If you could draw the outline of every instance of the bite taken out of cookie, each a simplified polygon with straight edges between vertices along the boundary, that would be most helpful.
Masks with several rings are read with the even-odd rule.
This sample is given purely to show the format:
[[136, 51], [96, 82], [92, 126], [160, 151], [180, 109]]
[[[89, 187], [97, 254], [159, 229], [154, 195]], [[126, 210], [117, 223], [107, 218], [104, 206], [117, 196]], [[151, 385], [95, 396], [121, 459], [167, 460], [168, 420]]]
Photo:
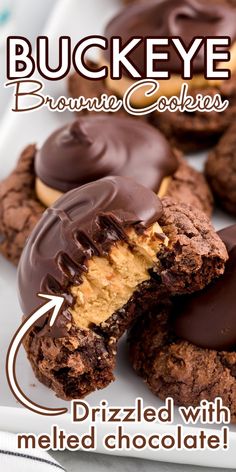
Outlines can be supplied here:
[[216, 275], [207, 287], [190, 295], [181, 297], [166, 297], [152, 310], [138, 320], [132, 329], [129, 337], [131, 362], [135, 370], [145, 381], [153, 393], [162, 399], [171, 396], [177, 405], [188, 406], [198, 406], [202, 400], [213, 401], [218, 397], [222, 398], [223, 404], [230, 409], [232, 422], [236, 422], [236, 331], [235, 315], [236, 297], [235, 293], [236, 275], [236, 224], [219, 232], [220, 237], [226, 246], [229, 256], [224, 274], [219, 277]]
[[25, 347], [29, 360], [38, 379], [55, 391], [58, 396], [67, 399], [80, 398], [97, 389], [105, 388], [113, 379], [118, 340], [136, 318], [153, 307], [166, 294], [185, 294], [202, 288], [216, 276], [223, 273], [227, 255], [224, 245], [215, 232], [207, 217], [200, 211], [182, 203], [177, 203], [170, 198], [165, 197], [162, 202], [155, 193], [131, 179], [124, 177], [106, 177], [65, 193], [53, 206], [46, 210], [28, 240], [21, 258], [18, 271], [20, 302], [24, 315], [29, 317], [39, 304], [38, 293], [64, 296], [64, 306], [53, 328], [49, 328], [47, 317], [36, 323], [25, 339]]

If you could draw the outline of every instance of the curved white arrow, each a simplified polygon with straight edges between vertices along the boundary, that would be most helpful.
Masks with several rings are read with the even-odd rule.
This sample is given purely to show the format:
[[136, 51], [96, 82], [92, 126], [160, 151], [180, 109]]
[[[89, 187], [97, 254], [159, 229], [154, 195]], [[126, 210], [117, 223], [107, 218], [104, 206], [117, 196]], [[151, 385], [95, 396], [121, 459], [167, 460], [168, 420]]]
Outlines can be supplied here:
[[20, 347], [24, 338], [36, 322], [49, 311], [53, 310], [49, 322], [49, 327], [53, 326], [59, 314], [61, 308], [64, 301], [64, 297], [44, 294], [38, 294], [39, 297], [49, 300], [27, 318], [25, 320], [18, 329], [13, 338], [9, 347], [6, 360], [6, 371], [8, 383], [13, 394], [20, 403], [27, 408], [39, 414], [49, 416], [61, 415], [67, 412], [67, 408], [61, 408], [57, 409], [44, 407], [32, 402], [25, 394], [19, 386], [16, 376], [16, 358]]

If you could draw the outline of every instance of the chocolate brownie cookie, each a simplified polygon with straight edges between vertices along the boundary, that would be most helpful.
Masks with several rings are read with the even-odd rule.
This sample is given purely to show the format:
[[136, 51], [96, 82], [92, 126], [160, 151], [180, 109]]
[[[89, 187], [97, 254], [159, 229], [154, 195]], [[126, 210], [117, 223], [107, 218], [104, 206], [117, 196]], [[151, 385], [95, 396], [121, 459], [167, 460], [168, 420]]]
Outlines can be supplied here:
[[212, 401], [217, 397], [221, 397], [225, 406], [230, 408], [233, 422], [236, 422], [236, 351], [235, 309], [236, 299], [235, 293], [236, 275], [236, 224], [218, 233], [226, 245], [229, 255], [225, 273], [202, 290], [188, 296], [163, 300], [156, 308], [146, 316], [137, 321], [130, 334], [130, 353], [131, 361], [137, 373], [143, 377], [154, 394], [163, 399], [169, 396], [173, 397], [176, 404], [186, 406], [199, 404], [202, 399]]
[[61, 194], [87, 183], [91, 182], [110, 175], [114, 175], [130, 177], [157, 193], [164, 193], [168, 187], [172, 177], [178, 169], [178, 162], [175, 151], [171, 148], [165, 137], [151, 126], [138, 120], [131, 118], [96, 114], [96, 115], [81, 117], [74, 122], [55, 131], [46, 141], [36, 155], [35, 162], [36, 192], [40, 200], [47, 206], [52, 205]]
[[163, 200], [163, 206], [155, 193], [130, 179], [122, 177], [108, 177], [68, 192], [46, 211], [29, 238], [22, 255], [19, 266], [19, 290], [21, 306], [24, 314], [30, 313], [39, 305], [38, 292], [64, 296], [65, 302], [56, 324], [50, 329], [46, 318], [38, 322], [26, 337], [25, 346], [30, 361], [37, 377], [56, 392], [58, 396], [68, 399], [81, 397], [99, 388], [105, 387], [115, 377], [113, 372], [118, 340], [133, 320], [145, 309], [149, 309], [167, 292], [182, 294], [201, 288], [217, 274], [221, 274], [224, 269], [226, 254], [224, 246], [204, 214], [183, 204], [178, 205], [168, 198]]
[[219, 205], [231, 214], [236, 215], [236, 127], [234, 123], [223, 136], [215, 148], [209, 153], [205, 169], [206, 176]]
[[0, 251], [13, 262], [17, 263], [26, 240], [34, 226], [46, 207], [51, 205], [65, 192], [89, 182], [110, 175], [129, 176], [151, 189], [161, 196], [171, 196], [178, 201], [188, 202], [210, 215], [212, 210], [212, 198], [211, 193], [203, 175], [189, 167], [184, 161], [179, 152], [171, 148], [164, 136], [148, 124], [132, 118], [102, 115], [87, 115], [56, 131], [46, 140], [41, 149], [37, 150], [33, 145], [25, 149], [12, 175], [0, 184], [0, 195], [2, 203], [0, 207], [0, 233], [3, 237], [0, 247]]
[[93, 115], [80, 118], [71, 124], [55, 131], [46, 141], [35, 157], [36, 193], [39, 199], [46, 206], [50, 206], [65, 192], [82, 185], [109, 175], [115, 175], [131, 177], [162, 197], [167, 196], [173, 197], [178, 201], [183, 201], [193, 205], [211, 215], [213, 203], [211, 193], [202, 174], [193, 169], [185, 162], [180, 153], [171, 147], [163, 135], [146, 123], [133, 118], [102, 115]]
[[179, 163], [178, 168], [170, 180], [168, 187], [164, 196], [172, 197], [176, 202], [183, 202], [187, 203], [196, 208], [204, 212], [207, 216], [211, 216], [213, 207], [213, 200], [212, 195], [206, 182], [206, 180], [201, 172], [199, 172], [191, 167], [182, 156], [180, 152], [176, 153], [176, 157]]
[[[210, 147], [216, 143], [232, 122], [236, 116], [236, 75], [234, 74], [230, 80], [223, 82], [217, 87], [208, 87], [204, 89], [200, 88], [196, 90], [189, 90], [189, 95], [195, 98], [199, 93], [204, 96], [208, 95], [213, 97], [216, 94], [220, 94], [222, 101], [228, 100], [230, 105], [224, 112], [218, 112], [214, 111], [207, 113], [198, 111], [194, 112], [177, 112], [172, 113], [167, 111], [163, 113], [151, 113], [147, 115], [136, 117], [137, 120], [146, 121], [161, 131], [167, 138], [171, 145], [185, 152], [199, 151]], [[91, 81], [79, 76], [76, 72], [69, 77], [68, 88], [71, 97], [76, 98], [80, 96], [100, 98], [103, 93], [109, 96], [114, 93], [107, 86], [103, 80], [99, 81]], [[127, 112], [122, 109], [117, 113], [121, 116], [128, 116]], [[90, 67], [96, 68], [96, 64], [90, 62]], [[87, 113], [83, 111], [82, 114]]]
[[213, 88], [199, 89], [194, 91], [190, 91], [189, 95], [195, 97], [200, 93], [204, 96], [208, 95], [213, 96], [217, 93], [221, 95], [222, 100], [228, 100], [230, 105], [224, 112], [211, 111], [210, 113], [206, 113], [198, 111], [194, 112], [178, 112], [172, 113], [168, 111], [161, 114], [155, 113], [149, 115], [149, 122], [153, 125], [159, 128], [172, 144], [185, 152], [199, 151], [215, 145], [221, 136], [235, 119], [236, 115], [236, 75], [234, 74], [230, 80], [221, 84], [218, 88]]
[[[158, 0], [160, 1], [134, 2], [124, 9], [110, 21], [105, 30], [105, 35], [109, 40], [114, 36], [121, 36], [123, 45], [132, 37], [181, 37], [184, 43], [189, 44], [194, 37], [201, 36], [229, 36], [231, 40], [231, 61], [228, 65], [232, 74], [232, 79], [228, 81], [208, 81], [204, 75], [204, 54], [197, 54], [193, 64], [193, 78], [188, 81], [189, 89], [189, 94], [195, 98], [198, 94], [212, 96], [218, 93], [223, 100], [229, 99], [229, 107], [223, 112], [171, 112], [155, 113], [149, 116], [151, 123], [161, 129], [176, 147], [185, 151], [191, 151], [206, 148], [215, 143], [236, 115], [236, 82], [235, 78], [236, 68], [236, 2], [213, 0], [206, 2], [202, 0]], [[169, 81], [159, 80], [160, 88], [152, 98], [151, 103], [155, 102], [160, 96], [179, 96], [183, 82], [181, 75], [182, 65], [178, 55], [170, 45], [169, 50], [168, 70], [171, 74]], [[118, 80], [113, 80], [108, 73], [105, 86], [118, 96], [123, 97], [128, 88], [136, 83], [124, 69], [122, 77]], [[140, 44], [129, 56], [140, 72], [141, 76], [145, 78], [146, 71], [144, 59], [145, 55], [144, 45]], [[143, 108], [150, 104], [150, 97], [145, 96], [144, 89], [140, 88], [132, 97], [132, 105], [137, 108]], [[110, 50], [106, 49], [99, 65], [106, 65], [109, 69]], [[158, 67], [159, 71], [166, 71], [166, 61], [158, 61]]]
[[17, 264], [24, 246], [26, 240], [36, 223], [42, 215], [44, 208], [37, 198], [35, 192], [34, 158], [36, 150], [34, 145], [30, 145], [22, 153], [16, 167], [13, 171], [10, 176], [0, 183], [0, 252], [8, 259], [15, 264]]

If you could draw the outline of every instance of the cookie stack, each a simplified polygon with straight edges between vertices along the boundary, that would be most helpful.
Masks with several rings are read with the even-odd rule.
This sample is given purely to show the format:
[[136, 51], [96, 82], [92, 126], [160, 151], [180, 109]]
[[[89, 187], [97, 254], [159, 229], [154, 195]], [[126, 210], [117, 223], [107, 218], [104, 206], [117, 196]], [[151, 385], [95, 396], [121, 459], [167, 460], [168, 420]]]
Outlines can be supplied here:
[[[152, 113], [149, 117], [131, 118], [123, 109], [116, 114], [80, 113], [72, 121], [49, 136], [41, 147], [30, 145], [23, 151], [13, 172], [0, 185], [0, 252], [15, 264], [19, 263], [18, 272], [20, 301], [24, 315], [29, 316], [39, 305], [38, 293], [64, 296], [63, 307], [54, 326], [49, 327], [47, 315], [35, 324], [24, 340], [28, 357], [37, 378], [56, 392], [58, 396], [67, 400], [84, 397], [93, 391], [106, 387], [114, 378], [118, 341], [125, 332], [129, 333], [130, 360], [135, 370], [144, 380], [153, 393], [163, 399], [172, 395], [177, 405], [197, 405], [202, 399], [211, 400], [220, 396], [232, 412], [232, 421], [236, 421], [236, 337], [235, 326], [236, 225], [216, 233], [210, 221], [214, 203], [212, 193], [225, 211], [236, 214], [236, 178], [235, 125], [231, 124], [236, 112], [236, 62], [234, 49], [236, 38], [236, 11], [233, 2], [219, 0], [212, 5], [201, 0], [145, 0], [130, 4], [107, 25], [106, 34], [107, 38], [119, 34], [123, 41], [134, 35], [149, 36], [178, 35], [188, 44], [194, 36], [231, 34], [232, 79], [213, 85], [203, 77], [204, 64], [201, 55], [196, 65], [195, 78], [189, 84], [192, 96], [199, 93], [211, 95], [217, 92], [231, 103], [224, 113]], [[103, 93], [121, 95], [129, 80], [126, 76], [117, 81], [89, 81], [73, 73], [69, 80], [69, 91], [72, 96], [98, 97]], [[216, 146], [209, 153], [204, 174], [193, 169], [185, 158], [183, 151], [205, 149], [211, 144]], [[169, 80], [169, 94], [173, 92], [173, 84], [179, 83], [181, 71], [172, 52], [171, 60], [174, 83]], [[143, 53], [136, 57], [141, 69]], [[108, 64], [105, 54], [98, 62]]]
[[[226, 81], [211, 81], [206, 79], [204, 75], [205, 69], [204, 51], [199, 52], [194, 60], [193, 71], [193, 78], [188, 81], [189, 93], [194, 98], [199, 94], [206, 96], [214, 96], [217, 92], [223, 100], [229, 100], [229, 106], [223, 113], [213, 112], [176, 112], [166, 111], [162, 113], [156, 112], [147, 115], [150, 122], [165, 134], [169, 141], [176, 147], [186, 152], [194, 152], [214, 145], [232, 122], [236, 113], [236, 3], [229, 0], [180, 0], [140, 0], [134, 1], [111, 20], [105, 30], [105, 35], [109, 40], [113, 37], [120, 37], [123, 45], [132, 37], [180, 37], [184, 44], [189, 45], [194, 37], [231, 36], [231, 61], [226, 65], [231, 71], [231, 79]], [[135, 83], [129, 76], [127, 70], [122, 68], [122, 77], [118, 80], [112, 80], [109, 73], [106, 81], [90, 81], [82, 79], [75, 73], [70, 80], [70, 92], [73, 97], [77, 97], [81, 95], [89, 96], [100, 95], [101, 93], [114, 94], [122, 98], [128, 87]], [[169, 47], [169, 61], [158, 61], [158, 71], [170, 71], [171, 77], [167, 80], [159, 80], [160, 86], [158, 94], [168, 96], [179, 95], [183, 81], [181, 76], [182, 64], [176, 51]], [[140, 45], [128, 55], [144, 77], [145, 67], [145, 54], [144, 45]], [[146, 107], [148, 99], [137, 92], [133, 99], [132, 105], [136, 108]], [[109, 48], [101, 56], [97, 67], [105, 65], [109, 68]], [[88, 67], [96, 67], [94, 63]]]
[[[210, 216], [212, 212], [213, 204], [212, 194], [203, 175], [190, 167], [179, 150], [170, 145], [162, 133], [148, 123], [125, 116], [108, 115], [104, 113], [87, 115], [81, 117], [56, 131], [48, 138], [40, 149], [30, 145], [23, 152], [16, 167], [12, 173], [0, 186], [0, 198], [2, 203], [0, 209], [0, 232], [2, 239], [0, 243], [0, 251], [14, 263], [18, 263], [23, 248], [37, 221], [47, 207], [51, 205], [63, 194], [73, 189], [107, 176], [123, 176], [130, 177], [151, 190], [161, 197], [169, 196], [178, 201], [188, 202], [194, 207], [198, 208]], [[19, 206], [21, 211], [19, 218]]]

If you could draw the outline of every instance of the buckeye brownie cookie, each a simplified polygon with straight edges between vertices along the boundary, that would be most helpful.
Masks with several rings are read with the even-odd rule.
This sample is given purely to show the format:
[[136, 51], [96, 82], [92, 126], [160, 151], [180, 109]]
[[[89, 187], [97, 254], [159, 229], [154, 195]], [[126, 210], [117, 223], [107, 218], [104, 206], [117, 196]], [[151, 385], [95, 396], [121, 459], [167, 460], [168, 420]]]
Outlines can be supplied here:
[[74, 122], [55, 131], [46, 141], [35, 157], [36, 192], [39, 198], [45, 206], [52, 205], [61, 194], [85, 184], [110, 175], [130, 177], [157, 193], [166, 194], [171, 178], [176, 172], [178, 168], [178, 158], [176, 153], [169, 145], [164, 136], [149, 125], [131, 118], [103, 115], [93, 115], [80, 118]]
[[163, 205], [155, 193], [131, 179], [123, 177], [108, 177], [85, 185], [63, 195], [52, 207], [48, 208], [34, 229], [24, 249], [19, 266], [19, 289], [21, 306], [24, 314], [28, 315], [39, 305], [38, 292], [64, 296], [64, 304], [56, 324], [50, 329], [46, 318], [37, 322], [25, 340], [25, 347], [36, 376], [55, 391], [58, 396], [67, 399], [82, 397], [94, 390], [105, 387], [114, 379], [114, 367], [118, 340], [134, 319], [144, 310], [149, 310], [164, 292], [184, 293], [199, 289], [217, 273], [223, 273], [226, 256], [223, 244], [214, 232], [207, 218], [201, 213], [183, 204], [176, 204], [170, 199], [163, 199]]
[[38, 199], [35, 192], [35, 184], [34, 161], [36, 150], [35, 146], [29, 145], [22, 153], [16, 167], [10, 175], [4, 181], [0, 182], [0, 253], [13, 263], [17, 265], [26, 240], [45, 209]]
[[219, 205], [231, 214], [236, 215], [236, 126], [234, 123], [223, 136], [215, 148], [209, 153], [205, 169], [206, 175], [209, 183], [213, 191]]
[[221, 397], [225, 406], [231, 410], [232, 422], [236, 422], [236, 349], [235, 310], [236, 298], [235, 294], [236, 274], [236, 224], [219, 232], [219, 236], [226, 245], [229, 255], [224, 274], [217, 278], [209, 285], [202, 290], [188, 296], [164, 300], [151, 312], [137, 322], [130, 335], [130, 353], [131, 361], [136, 371], [143, 377], [154, 394], [163, 399], [169, 396], [173, 397], [176, 404], [186, 406], [199, 404], [201, 400], [213, 401], [217, 397]]
[[[231, 79], [220, 83], [217, 87], [213, 86], [210, 88], [191, 90], [190, 95], [194, 98], [200, 93], [204, 96], [208, 95], [213, 97], [216, 94], [220, 94], [223, 101], [228, 100], [230, 105], [225, 111], [221, 112], [212, 111], [208, 113], [197, 111], [192, 113], [179, 111], [173, 112], [166, 111], [162, 113], [152, 113], [148, 115], [140, 116], [136, 117], [137, 120], [141, 120], [148, 123], [162, 131], [172, 146], [180, 149], [185, 152], [198, 151], [209, 147], [216, 144], [221, 135], [225, 132], [236, 116], [236, 74], [233, 74]], [[74, 99], [83, 96], [86, 98], [95, 97], [100, 99], [101, 95], [105, 94], [109, 96], [113, 93], [107, 86], [103, 80], [92, 81], [80, 76], [74, 72], [69, 78], [68, 85], [69, 93]], [[117, 114], [124, 117], [128, 115], [122, 108]], [[95, 68], [99, 66], [89, 60], [90, 67]], [[88, 114], [84, 111], [77, 114], [81, 115]]]
[[[177, 147], [186, 150], [196, 150], [207, 147], [216, 141], [229, 124], [236, 112], [236, 82], [234, 73], [236, 72], [236, 3], [211, 0], [207, 3], [203, 0], [153, 0], [145, 2], [135, 2], [124, 9], [110, 21], [105, 30], [105, 35], [109, 40], [113, 37], [120, 36], [124, 45], [131, 37], [180, 37], [185, 45], [189, 45], [194, 37], [214, 36], [229, 36], [231, 40], [231, 59], [227, 66], [231, 71], [232, 77], [229, 81], [215, 80], [207, 80], [204, 75], [205, 62], [203, 48], [199, 51], [193, 62], [193, 76], [191, 80], [185, 81], [181, 78], [182, 66], [179, 56], [172, 46], [168, 47], [169, 57], [168, 61], [158, 61], [158, 71], [169, 71], [171, 75], [169, 80], [158, 80], [160, 86], [155, 95], [147, 97], [145, 93], [150, 86], [140, 87], [132, 96], [132, 105], [137, 108], [142, 108], [153, 103], [162, 95], [169, 97], [179, 95], [183, 82], [188, 82], [189, 94], [195, 98], [198, 94], [213, 96], [217, 93], [221, 95], [223, 100], [229, 99], [229, 107], [223, 112], [165, 112], [161, 113], [157, 112], [149, 115], [152, 124], [160, 128]], [[109, 73], [106, 82], [106, 87], [111, 90], [119, 97], [123, 97], [128, 88], [136, 82], [128, 74], [124, 67], [120, 80], [113, 80]], [[141, 76], [145, 78], [145, 56], [144, 43], [140, 43], [135, 50], [130, 52], [129, 57], [139, 70]], [[100, 63], [109, 67], [110, 50], [109, 48], [103, 52]]]
[[54, 203], [63, 193], [87, 183], [109, 175], [117, 175], [131, 177], [157, 193], [162, 197], [166, 195], [171, 196], [178, 201], [186, 201], [210, 215], [212, 208], [212, 198], [211, 193], [203, 175], [189, 167], [178, 152], [172, 148], [162, 134], [149, 125], [138, 120], [125, 117], [111, 116], [105, 115], [87, 115], [56, 131], [48, 138], [38, 151], [34, 146], [29, 146], [23, 153], [13, 173], [4, 181], [0, 185], [0, 233], [3, 239], [0, 245], [0, 251], [16, 264], [21, 253], [26, 239], [46, 207]]

